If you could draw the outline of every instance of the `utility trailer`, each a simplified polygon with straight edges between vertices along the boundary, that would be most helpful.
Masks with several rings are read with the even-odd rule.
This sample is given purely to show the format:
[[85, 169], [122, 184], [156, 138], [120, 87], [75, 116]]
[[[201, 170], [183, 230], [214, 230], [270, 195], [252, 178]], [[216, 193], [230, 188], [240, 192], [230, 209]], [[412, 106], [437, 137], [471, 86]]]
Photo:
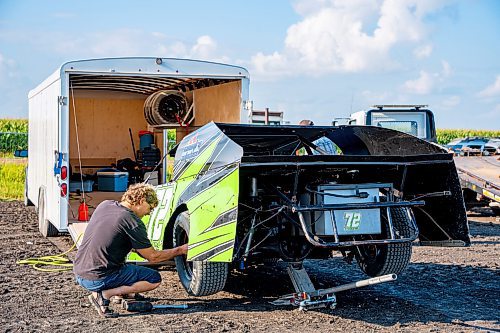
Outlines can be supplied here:
[[[71, 231], [71, 226], [81, 226], [77, 213], [81, 199], [85, 199], [91, 213], [100, 202], [107, 199], [119, 199], [123, 192], [86, 189], [83, 183], [81, 190], [87, 192], [84, 196], [69, 194], [71, 174], [93, 174], [100, 169], [109, 167], [126, 158], [134, 159], [135, 153], [131, 141], [139, 142], [138, 132], [142, 130], [151, 130], [154, 134], [154, 140], [163, 157], [167, 149], [167, 129], [176, 129], [178, 140], [190, 132], [212, 120], [234, 123], [239, 123], [248, 118], [246, 107], [248, 99], [249, 74], [244, 68], [225, 64], [184, 59], [144, 57], [128, 58], [111, 58], [71, 61], [64, 64], [38, 86], [29, 93], [29, 153], [26, 177], [25, 204], [37, 206], [40, 232], [45, 236], [54, 236], [61, 232]], [[163, 160], [163, 171], [167, 167]]]
[[476, 205], [481, 201], [487, 201], [495, 214], [500, 215], [500, 158], [498, 155], [492, 156], [461, 156], [459, 155], [454, 158], [463, 191], [464, 200], [467, 207], [470, 208]]

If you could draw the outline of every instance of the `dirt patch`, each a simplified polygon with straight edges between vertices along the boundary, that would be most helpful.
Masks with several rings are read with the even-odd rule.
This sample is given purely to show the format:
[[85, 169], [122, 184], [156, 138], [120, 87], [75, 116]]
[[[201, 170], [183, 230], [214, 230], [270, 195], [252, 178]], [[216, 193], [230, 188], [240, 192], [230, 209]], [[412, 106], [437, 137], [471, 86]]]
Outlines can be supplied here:
[[[339, 293], [337, 309], [302, 312], [289, 308], [272, 306], [268, 303], [280, 295], [292, 292], [293, 288], [282, 264], [232, 273], [224, 291], [213, 296], [197, 298], [187, 296], [180, 284], [174, 267], [165, 267], [160, 270], [163, 280], [162, 286], [149, 294], [157, 304], [180, 303], [190, 304], [188, 310], [162, 310], [147, 314], [128, 314], [120, 310], [122, 317], [115, 319], [101, 319], [88, 304], [85, 291], [75, 284], [72, 272], [44, 273], [15, 263], [20, 259], [60, 253], [54, 242], [61, 248], [69, 248], [72, 242], [68, 235], [47, 240], [40, 236], [37, 229], [37, 218], [33, 208], [24, 208], [20, 202], [2, 202], [0, 206], [0, 253], [3, 260], [0, 264], [0, 332], [71, 332], [75, 331], [98, 332], [225, 332], [229, 331], [248, 332], [265, 331], [269, 332], [384, 331], [388, 332], [443, 331], [449, 332], [480, 331], [500, 332], [500, 222], [498, 218], [484, 215], [484, 211], [469, 212], [472, 246], [468, 248], [434, 248], [414, 246], [412, 262], [406, 271], [395, 282]], [[355, 265], [347, 265], [339, 256], [330, 260], [308, 261], [305, 266], [317, 288], [325, 288], [365, 278]]]

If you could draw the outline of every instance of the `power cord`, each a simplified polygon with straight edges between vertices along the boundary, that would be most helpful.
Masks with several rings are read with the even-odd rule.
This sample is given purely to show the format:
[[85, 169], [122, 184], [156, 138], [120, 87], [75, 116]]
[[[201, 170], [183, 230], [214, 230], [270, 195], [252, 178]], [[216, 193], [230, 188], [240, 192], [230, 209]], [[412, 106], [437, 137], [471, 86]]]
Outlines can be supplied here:
[[[75, 248], [83, 233], [81, 233], [70, 249], [58, 255], [44, 256], [36, 258], [30, 258], [17, 261], [16, 264], [25, 265], [31, 265], [35, 269], [39, 271], [48, 272], [60, 272], [65, 271], [72, 270], [73, 266], [70, 259], [65, 256], [69, 253]], [[59, 268], [44, 268], [44, 266], [50, 266], [61, 267]]]

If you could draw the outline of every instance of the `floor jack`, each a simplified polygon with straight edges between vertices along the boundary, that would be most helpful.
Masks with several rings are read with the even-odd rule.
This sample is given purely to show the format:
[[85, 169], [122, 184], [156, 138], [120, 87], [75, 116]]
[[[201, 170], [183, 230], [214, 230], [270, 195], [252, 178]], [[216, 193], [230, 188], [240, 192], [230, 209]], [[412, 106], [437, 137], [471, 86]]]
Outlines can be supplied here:
[[287, 305], [298, 306], [302, 311], [319, 308], [329, 307], [333, 309], [337, 306], [335, 293], [351, 289], [397, 280], [397, 274], [390, 274], [350, 283], [327, 289], [320, 289], [316, 290], [307, 273], [304, 268], [302, 263], [289, 263], [287, 270], [295, 289], [295, 293], [284, 295], [270, 303], [276, 305]]
[[121, 304], [123, 309], [130, 312], [150, 312], [156, 309], [187, 309], [189, 305], [185, 304], [181, 304], [175, 305], [176, 304], [160, 305], [154, 305], [150, 302], [146, 301], [131, 301], [123, 300]]

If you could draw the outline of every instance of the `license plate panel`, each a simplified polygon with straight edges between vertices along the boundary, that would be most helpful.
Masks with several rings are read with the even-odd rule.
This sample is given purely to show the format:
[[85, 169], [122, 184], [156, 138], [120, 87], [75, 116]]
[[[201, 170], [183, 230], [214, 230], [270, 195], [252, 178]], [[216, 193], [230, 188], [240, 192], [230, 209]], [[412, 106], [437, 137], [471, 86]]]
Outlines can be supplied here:
[[[337, 229], [338, 235], [350, 235], [373, 234], [381, 234], [380, 209], [376, 209], [343, 210], [338, 210], [334, 211], [335, 222]], [[333, 235], [333, 222], [329, 211], [329, 220], [328, 222], [331, 226], [331, 231]]]

